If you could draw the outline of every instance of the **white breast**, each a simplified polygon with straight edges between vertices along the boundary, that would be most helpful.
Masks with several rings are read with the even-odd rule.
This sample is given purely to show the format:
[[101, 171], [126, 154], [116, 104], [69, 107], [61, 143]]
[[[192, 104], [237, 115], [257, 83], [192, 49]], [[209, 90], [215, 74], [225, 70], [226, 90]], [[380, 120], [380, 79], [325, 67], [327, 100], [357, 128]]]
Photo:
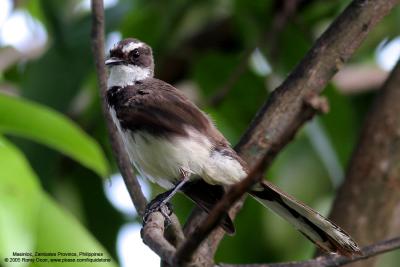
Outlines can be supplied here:
[[192, 128], [186, 129], [188, 136], [177, 136], [169, 138], [162, 136], [155, 136], [146, 132], [137, 131], [133, 133], [129, 130], [123, 131], [112, 107], [110, 111], [113, 119], [117, 126], [118, 130], [122, 137], [124, 145], [132, 163], [142, 176], [154, 182], [167, 189], [172, 188], [175, 183], [179, 181], [180, 177], [180, 168], [192, 174], [200, 176], [207, 182], [211, 184], [217, 184], [230, 185], [247, 176], [239, 162], [234, 159], [216, 152], [212, 152], [213, 146], [207, 137]]
[[125, 134], [129, 143], [129, 150], [132, 158], [149, 179], [166, 188], [171, 188], [181, 177], [180, 169], [184, 170], [190, 173], [201, 175], [209, 162], [209, 158], [212, 145], [208, 139], [199, 135], [197, 131], [191, 130], [188, 137], [178, 136], [172, 137], [167, 139], [163, 136], [155, 136], [145, 132], [137, 132], [133, 133], [128, 130]]

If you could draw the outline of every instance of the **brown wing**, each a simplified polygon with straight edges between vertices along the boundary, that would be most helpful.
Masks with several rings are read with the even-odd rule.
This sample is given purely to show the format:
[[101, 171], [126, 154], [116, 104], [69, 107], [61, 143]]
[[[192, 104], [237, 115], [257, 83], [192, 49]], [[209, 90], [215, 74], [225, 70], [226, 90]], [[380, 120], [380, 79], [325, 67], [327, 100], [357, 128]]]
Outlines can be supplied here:
[[115, 108], [117, 117], [120, 121], [123, 128], [133, 131], [142, 130], [149, 132], [156, 135], [165, 135], [169, 133], [173, 133], [181, 135], [186, 135], [186, 127], [192, 127], [199, 131], [208, 135], [211, 131], [215, 138], [225, 140], [221, 134], [214, 127], [208, 117], [180, 92], [172, 86], [158, 79], [145, 79], [142, 83], [122, 88], [112, 88], [108, 90], [107, 98], [110, 105]]

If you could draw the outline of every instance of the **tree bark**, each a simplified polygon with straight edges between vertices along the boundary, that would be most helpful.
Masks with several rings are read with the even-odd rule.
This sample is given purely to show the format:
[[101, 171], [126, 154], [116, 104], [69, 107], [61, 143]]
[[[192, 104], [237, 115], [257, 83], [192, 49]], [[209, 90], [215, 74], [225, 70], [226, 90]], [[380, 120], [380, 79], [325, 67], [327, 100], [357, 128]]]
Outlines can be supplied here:
[[338, 267], [344, 265], [348, 266], [347, 264], [354, 262], [360, 262], [360, 264], [366, 262], [362, 260], [364, 260], [376, 256], [376, 255], [397, 249], [400, 247], [400, 237], [392, 239], [383, 241], [370, 246], [368, 246], [362, 249], [362, 255], [358, 255], [350, 258], [348, 257], [335, 254], [328, 254], [309, 260], [293, 262], [288, 262], [265, 264], [220, 264], [217, 266], [224, 267]]
[[[269, 165], [282, 148], [289, 143], [300, 128], [318, 112], [325, 107], [314, 106], [313, 103], [320, 102], [319, 95], [333, 76], [353, 54], [373, 27], [398, 4], [398, 0], [378, 0], [374, 1], [362, 0], [354, 0], [337, 18], [315, 43], [307, 54], [286, 79], [270, 96], [261, 108], [253, 121], [235, 149], [238, 153], [249, 165], [250, 169], [265, 157], [265, 168]], [[207, 251], [206, 255], [211, 264], [220, 241], [224, 235], [224, 231], [218, 228], [200, 245], [200, 251]], [[201, 221], [200, 209], [194, 209], [185, 226], [185, 232], [188, 236], [191, 230], [197, 227]], [[230, 210], [230, 214], [233, 218], [241, 208], [242, 202], [240, 201]]]
[[[400, 79], [400, 61], [378, 94], [371, 109], [367, 115], [359, 141], [352, 157], [344, 184], [339, 189], [331, 214], [331, 218], [350, 233], [359, 244], [364, 246], [389, 237], [389, 235], [400, 234], [398, 218], [394, 217], [400, 208]], [[373, 266], [377, 258], [372, 259], [351, 265], [362, 267]]]

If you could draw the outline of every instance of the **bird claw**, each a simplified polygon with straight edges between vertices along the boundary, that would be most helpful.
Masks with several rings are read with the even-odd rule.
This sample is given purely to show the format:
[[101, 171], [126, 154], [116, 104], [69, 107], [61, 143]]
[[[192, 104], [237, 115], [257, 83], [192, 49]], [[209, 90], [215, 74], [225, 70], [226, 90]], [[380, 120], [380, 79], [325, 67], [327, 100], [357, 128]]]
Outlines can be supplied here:
[[150, 214], [156, 212], [160, 212], [163, 216], [165, 220], [164, 223], [165, 227], [168, 227], [172, 222], [170, 218], [171, 214], [172, 214], [173, 210], [172, 204], [168, 202], [163, 202], [165, 201], [156, 198], [147, 205], [143, 218], [143, 224], [145, 224], [148, 222]]

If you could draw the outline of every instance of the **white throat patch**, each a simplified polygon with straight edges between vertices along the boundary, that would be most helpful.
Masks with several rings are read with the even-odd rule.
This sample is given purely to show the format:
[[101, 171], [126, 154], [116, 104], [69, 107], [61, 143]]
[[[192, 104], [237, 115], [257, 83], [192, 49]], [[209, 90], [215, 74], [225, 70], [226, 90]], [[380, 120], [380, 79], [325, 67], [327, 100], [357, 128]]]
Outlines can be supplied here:
[[110, 88], [116, 86], [120, 87], [124, 87], [129, 85], [133, 85], [136, 81], [139, 81], [147, 78], [151, 76], [151, 70], [148, 68], [143, 68], [133, 65], [115, 65], [110, 68], [110, 73], [108, 78], [107, 87]]

